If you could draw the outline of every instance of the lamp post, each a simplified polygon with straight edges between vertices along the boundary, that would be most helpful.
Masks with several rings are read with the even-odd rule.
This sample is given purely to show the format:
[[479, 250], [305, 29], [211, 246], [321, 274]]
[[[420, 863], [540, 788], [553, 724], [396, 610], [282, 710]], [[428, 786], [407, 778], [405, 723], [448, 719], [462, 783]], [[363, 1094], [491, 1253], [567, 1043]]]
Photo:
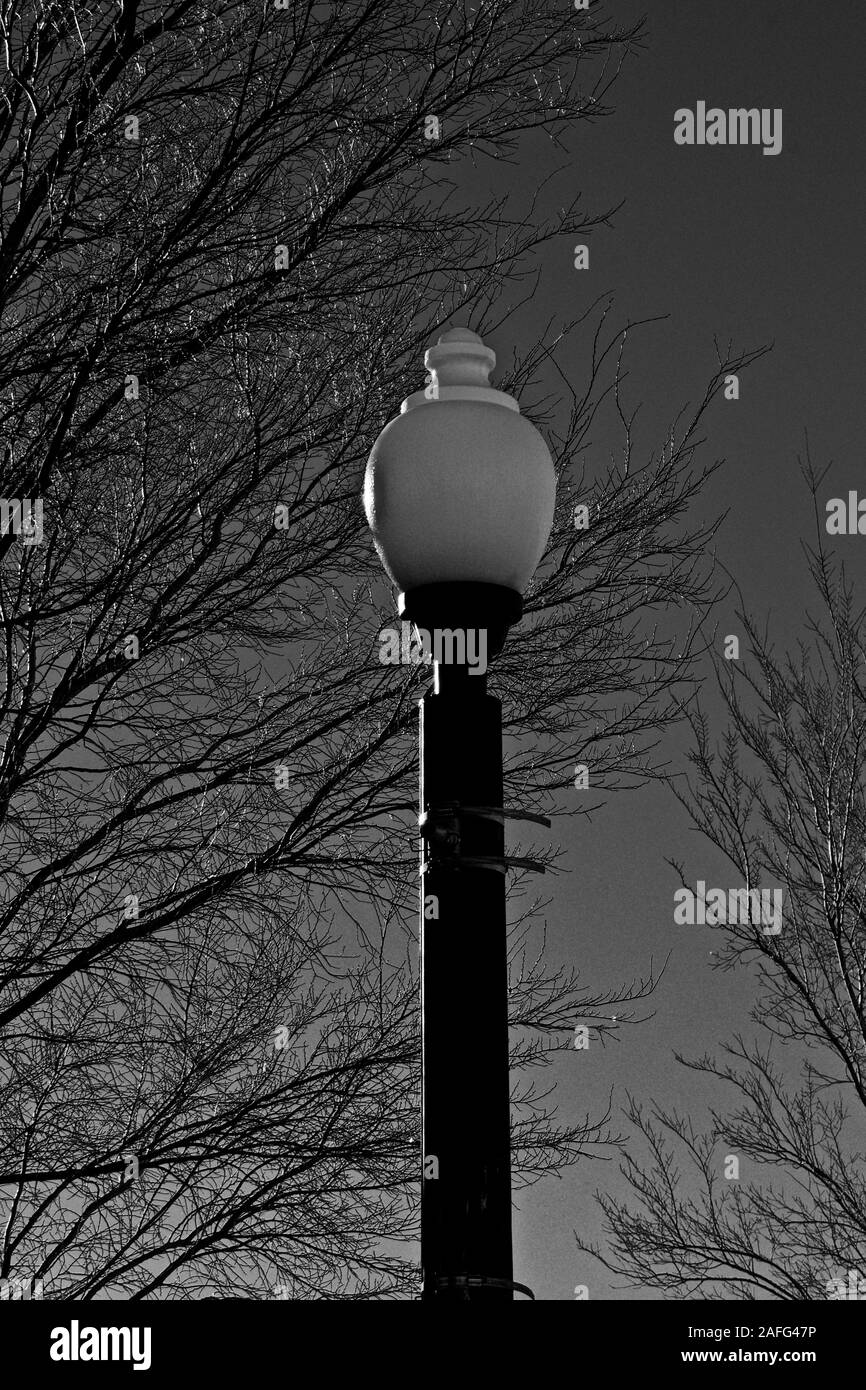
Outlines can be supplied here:
[[422, 1103], [422, 1189], [421, 1222], [423, 1301], [512, 1301], [514, 1289], [512, 1264], [505, 876], [510, 863], [504, 853], [504, 818], [503, 799], [501, 704], [487, 692], [486, 662], [502, 650], [509, 627], [522, 617], [522, 595], [546, 546], [553, 519], [556, 480], [550, 454], [538, 431], [521, 416], [516, 399], [488, 385], [496, 354], [468, 329], [446, 331], [424, 357], [430, 383], [408, 398], [374, 443], [367, 467], [364, 495], [366, 513], [383, 566], [399, 589], [398, 614], [430, 639], [434, 682], [420, 702], [420, 743]]

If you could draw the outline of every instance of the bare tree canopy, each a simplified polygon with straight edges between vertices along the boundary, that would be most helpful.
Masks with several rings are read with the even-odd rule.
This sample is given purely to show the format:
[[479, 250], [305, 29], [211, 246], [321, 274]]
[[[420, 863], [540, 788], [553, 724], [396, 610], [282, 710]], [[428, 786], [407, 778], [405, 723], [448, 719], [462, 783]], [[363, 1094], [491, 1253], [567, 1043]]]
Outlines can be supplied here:
[[[703, 1134], [681, 1113], [631, 1102], [629, 1115], [646, 1142], [631, 1148], [623, 1168], [632, 1192], [626, 1200], [602, 1196], [610, 1246], [607, 1252], [577, 1240], [613, 1271], [641, 1285], [667, 1290], [675, 1297], [800, 1300], [855, 1297], [866, 1268], [866, 699], [866, 615], [842, 566], [830, 553], [817, 493], [828, 470], [816, 472], [807, 453], [803, 469], [814, 503], [817, 541], [805, 551], [819, 607], [794, 651], [777, 658], [767, 629], [741, 611], [751, 660], [718, 672], [731, 724], [717, 746], [698, 703], [689, 712], [695, 739], [691, 785], [678, 793], [696, 828], [722, 852], [748, 889], [769, 881], [781, 885], [785, 913], [780, 932], [767, 932], [761, 922], [719, 925], [718, 969], [754, 965], [761, 989], [753, 1012], [756, 1036], [739, 1036], [725, 1049], [727, 1061], [705, 1056], [683, 1064], [722, 1083], [735, 1102], [730, 1110], [712, 1110], [712, 1126]], [[732, 1157], [749, 1165], [733, 1182], [724, 1166]]]
[[[469, 153], [508, 156], [522, 132], [595, 121], [639, 35], [549, 0], [487, 0], [475, 9], [387, 0], [255, 5], [214, 1], [89, 7], [63, 3], [0, 5], [3, 64], [0, 91], [0, 435], [3, 497], [41, 501], [43, 537], [1, 536], [3, 873], [0, 931], [0, 1186], [5, 1207], [0, 1275], [42, 1279], [46, 1298], [193, 1298], [208, 1294], [329, 1299], [407, 1296], [414, 1288], [418, 1025], [411, 921], [415, 889], [415, 707], [425, 672], [381, 665], [376, 635], [393, 614], [359, 504], [363, 465], [376, 434], [412, 386], [433, 329], [458, 311], [482, 333], [497, 329], [493, 305], [546, 241], [597, 222], [574, 205], [549, 222], [511, 201], [461, 209], [447, 169]], [[590, 749], [599, 793], [653, 774], [653, 749], [691, 675], [695, 634], [713, 593], [705, 551], [713, 529], [685, 523], [708, 469], [695, 464], [704, 414], [725, 378], [750, 356], [719, 363], [703, 398], [645, 463], [635, 459], [621, 388], [625, 331], [597, 304], [513, 363], [502, 380], [548, 433], [561, 479], [558, 520], [521, 628], [497, 670], [510, 739], [509, 788], [522, 805], [551, 808]], [[610, 1003], [643, 997], [653, 977], [602, 990], [532, 958], [518, 921], [514, 942], [515, 1166], [526, 1182], [614, 1139], [603, 1116], [558, 1123], [535, 1089], [535, 1073], [581, 1019], [600, 1028]], [[591, 366], [563, 419], [550, 414], [537, 384], [563, 392], [555, 356], [566, 332], [586, 335]], [[573, 465], [600, 409], [622, 424], [623, 453], [600, 478], [582, 479]], [[590, 529], [573, 528], [575, 499], [589, 502]], [[677, 614], [677, 633], [656, 630], [658, 610]]]

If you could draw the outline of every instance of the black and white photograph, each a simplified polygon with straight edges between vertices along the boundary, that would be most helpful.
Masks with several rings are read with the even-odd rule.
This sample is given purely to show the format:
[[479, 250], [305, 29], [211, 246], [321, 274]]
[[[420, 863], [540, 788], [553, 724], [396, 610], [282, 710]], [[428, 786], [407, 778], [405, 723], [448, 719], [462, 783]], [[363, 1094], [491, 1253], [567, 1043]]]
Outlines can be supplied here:
[[[822, 1379], [850, 1373], [865, 1325], [849, 1302], [866, 1302], [866, 371], [864, 8], [785, 0], [0, 0], [0, 1378], [6, 1385], [243, 1375], [351, 1375], [375, 1330], [366, 1368], [386, 1382], [400, 1329], [313, 1304], [566, 1302], [556, 1354], [579, 1345], [579, 1376], [690, 1375], [689, 1364], [806, 1365]], [[469, 1317], [460, 1348], [490, 1326]], [[460, 1353], [435, 1335], [433, 1361]]]

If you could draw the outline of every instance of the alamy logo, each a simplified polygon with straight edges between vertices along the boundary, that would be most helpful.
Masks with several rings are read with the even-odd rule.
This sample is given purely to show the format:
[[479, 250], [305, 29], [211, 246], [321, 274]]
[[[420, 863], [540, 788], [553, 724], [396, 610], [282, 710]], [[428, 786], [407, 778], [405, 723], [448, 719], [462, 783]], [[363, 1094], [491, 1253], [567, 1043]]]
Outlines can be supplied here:
[[43, 1295], [43, 1281], [30, 1278], [20, 1277], [16, 1278], [0, 1278], [0, 1300], [20, 1300], [41, 1299]]
[[696, 113], [687, 108], [680, 108], [675, 113], [674, 141], [680, 145], [763, 145], [763, 155], [778, 155], [782, 148], [782, 109], [754, 108], [747, 109], [741, 108], [725, 110], [718, 108], [707, 109], [705, 101], [698, 101]]
[[776, 935], [781, 932], [783, 889], [748, 889], [725, 890], [716, 888], [706, 889], [705, 881], [698, 880], [694, 894], [689, 888], [679, 888], [674, 894], [674, 923], [680, 925], [717, 925], [722, 924], [763, 925], [765, 935]]
[[40, 544], [43, 537], [43, 503], [41, 499], [0, 498], [0, 535], [14, 534], [21, 537], [24, 545]]
[[412, 635], [412, 624], [403, 621], [400, 632], [391, 628], [380, 631], [379, 661], [383, 664], [427, 664], [432, 660], [441, 664], [456, 664], [469, 666], [469, 675], [483, 675], [487, 670], [487, 629], [434, 629], [432, 634], [425, 628], [417, 628], [417, 638]]
[[826, 531], [832, 535], [866, 535], [866, 497], [860, 498], [857, 492], [853, 490], [848, 493], [847, 505], [843, 498], [831, 498], [826, 505]]
[[132, 1361], [134, 1370], [148, 1370], [151, 1364], [151, 1328], [101, 1327], [86, 1326], [81, 1328], [78, 1320], [71, 1320], [70, 1327], [54, 1327], [51, 1332], [50, 1358], [56, 1361]]
[[826, 1282], [825, 1287], [830, 1299], [839, 1300], [866, 1301], [866, 1280], [856, 1270], [848, 1270], [847, 1284], [843, 1278], [832, 1278]]

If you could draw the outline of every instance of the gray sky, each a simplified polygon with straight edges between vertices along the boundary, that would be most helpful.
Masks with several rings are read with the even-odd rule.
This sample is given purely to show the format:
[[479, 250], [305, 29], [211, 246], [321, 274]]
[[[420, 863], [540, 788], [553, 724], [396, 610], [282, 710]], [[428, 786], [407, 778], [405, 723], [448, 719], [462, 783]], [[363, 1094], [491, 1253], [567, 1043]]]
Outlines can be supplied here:
[[[714, 403], [708, 418], [707, 456], [728, 458], [701, 500], [708, 516], [731, 508], [719, 540], [719, 554], [739, 582], [749, 609], [771, 619], [778, 643], [791, 643], [800, 631], [809, 593], [799, 540], [810, 535], [811, 517], [795, 459], [807, 428], [814, 460], [836, 464], [823, 488], [827, 498], [866, 488], [862, 441], [866, 428], [863, 227], [863, 8], [850, 4], [829, 9], [799, 0], [732, 1], [714, 6], [667, 0], [652, 7], [648, 50], [627, 67], [614, 92], [615, 115], [567, 135], [568, 168], [545, 192], [539, 212], [549, 213], [578, 189], [593, 210], [627, 201], [611, 227], [592, 234], [589, 271], [574, 271], [571, 236], [544, 248], [540, 288], [518, 321], [526, 344], [549, 320], [578, 314], [598, 295], [612, 290], [620, 318], [670, 314], [634, 340], [630, 384], [632, 403], [642, 402], [642, 456], [657, 446], [680, 404], [698, 398], [715, 365], [714, 338], [742, 349], [773, 341], [775, 350], [742, 377], [740, 401]], [[664, 857], [684, 860], [687, 880], [735, 886], [715, 851], [691, 829], [684, 812], [661, 787], [617, 796], [588, 826], [583, 819], [556, 825], [567, 852], [546, 916], [551, 957], [576, 964], [591, 983], [605, 985], [629, 978], [672, 953], [651, 1022], [626, 1031], [619, 1044], [569, 1054], [555, 1068], [562, 1118], [603, 1109], [610, 1087], [681, 1108], [700, 1122], [707, 1099], [706, 1084], [674, 1063], [674, 1048], [694, 1056], [749, 1028], [750, 981], [710, 969], [711, 929], [673, 926], [674, 875]], [[600, 1234], [593, 1188], [622, 1191], [614, 1163], [585, 1163], [574, 1173], [519, 1194], [514, 1275], [546, 1300], [572, 1299], [575, 1283], [588, 1284], [591, 1298], [642, 1296], [613, 1290], [605, 1270], [575, 1251], [571, 1230]], [[764, 156], [760, 147], [684, 147], [674, 143], [674, 112], [701, 102], [710, 107], [783, 108], [783, 146], [778, 156]], [[516, 164], [472, 170], [471, 196], [509, 186], [524, 194], [564, 158], [541, 134], [525, 140]], [[866, 537], [835, 539], [858, 587], [866, 571]], [[490, 343], [507, 357], [516, 330], [502, 328]], [[737, 632], [732, 602], [718, 614], [722, 632]], [[617, 440], [598, 438], [599, 464]], [[642, 12], [639, 6], [617, 4], [617, 18]], [[576, 383], [581, 370], [576, 349], [569, 371]]]

